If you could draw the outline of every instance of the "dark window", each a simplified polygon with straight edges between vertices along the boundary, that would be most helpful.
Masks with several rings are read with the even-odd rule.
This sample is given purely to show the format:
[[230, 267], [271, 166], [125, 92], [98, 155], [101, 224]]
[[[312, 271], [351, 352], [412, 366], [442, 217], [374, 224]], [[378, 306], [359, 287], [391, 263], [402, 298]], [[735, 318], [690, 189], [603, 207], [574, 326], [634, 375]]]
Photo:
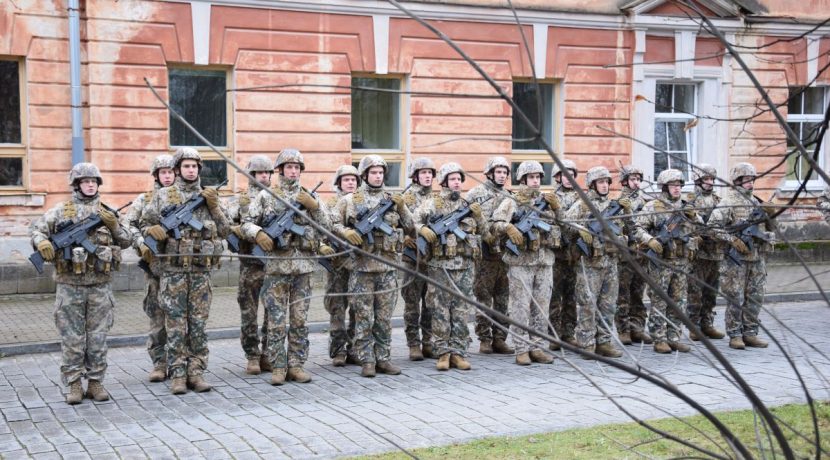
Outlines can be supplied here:
[[394, 79], [386, 79], [355, 77], [352, 80], [351, 102], [352, 142], [352, 149], [381, 149], [396, 150], [400, 149], [400, 96], [398, 92], [400, 88], [400, 80]]
[[[544, 173], [541, 183], [542, 186], [549, 186], [553, 184], [552, 171], [553, 166], [553, 162], [539, 162], [542, 166]], [[516, 174], [518, 167], [522, 162], [512, 162], [511, 165], [511, 182], [513, 186], [520, 185]]]
[[[513, 83], [513, 100], [527, 117], [540, 131], [543, 139], [552, 147], [553, 117], [553, 84]], [[512, 149], [517, 150], [545, 150], [539, 139], [527, 141], [521, 139], [530, 139], [534, 137], [531, 129], [516, 112], [512, 115]]]
[[20, 100], [19, 63], [16, 61], [6, 61], [0, 60], [0, 143], [21, 144], [21, 119]]
[[224, 160], [203, 160], [203, 167], [200, 174], [200, 182], [202, 186], [215, 186], [227, 179], [227, 167]]
[[23, 159], [18, 157], [17, 158], [7, 157], [0, 157], [0, 186], [22, 186]]
[[[171, 107], [183, 117], [210, 142], [215, 146], [227, 147], [226, 72], [209, 70], [169, 69], [169, 97]], [[206, 145], [181, 123], [170, 115], [170, 142], [172, 146], [202, 146]]]
[[[808, 154], [813, 155], [817, 146], [817, 139], [824, 117], [824, 112], [830, 100], [827, 87], [789, 87], [788, 114], [787, 120], [790, 127], [800, 139]], [[804, 158], [800, 156], [794, 143], [787, 139], [787, 181], [802, 181], [810, 170], [809, 164]], [[820, 165], [824, 164], [824, 148], [819, 148], [819, 156], [818, 161]], [[813, 170], [807, 179], [813, 181], [818, 180], [818, 174]]]

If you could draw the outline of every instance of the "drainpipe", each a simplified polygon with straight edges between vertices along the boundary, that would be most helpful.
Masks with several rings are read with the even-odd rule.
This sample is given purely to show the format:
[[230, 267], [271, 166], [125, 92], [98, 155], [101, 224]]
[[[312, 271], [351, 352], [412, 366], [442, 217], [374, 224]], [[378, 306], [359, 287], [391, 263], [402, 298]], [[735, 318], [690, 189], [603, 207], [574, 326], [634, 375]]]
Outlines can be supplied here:
[[81, 77], [80, 42], [79, 0], [68, 0], [69, 30], [70, 77], [71, 93], [72, 137], [72, 165], [84, 162], [84, 145], [81, 102]]

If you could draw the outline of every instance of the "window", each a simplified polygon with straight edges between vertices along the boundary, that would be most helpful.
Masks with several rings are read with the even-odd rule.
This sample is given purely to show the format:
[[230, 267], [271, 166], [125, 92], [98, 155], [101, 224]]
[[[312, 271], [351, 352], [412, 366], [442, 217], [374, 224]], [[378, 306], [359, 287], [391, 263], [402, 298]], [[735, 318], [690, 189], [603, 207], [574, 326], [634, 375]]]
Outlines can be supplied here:
[[[531, 82], [514, 82], [512, 98], [515, 103], [533, 124], [541, 131], [542, 137], [549, 145], [553, 146], [553, 121], [554, 115], [553, 104], [554, 84], [546, 83], [535, 84]], [[512, 115], [512, 150], [545, 150], [539, 140], [521, 140], [533, 138], [532, 130], [523, 120], [517, 112]]]
[[[814, 152], [817, 138], [827, 105], [830, 101], [830, 96], [827, 87], [790, 87], [789, 92], [787, 121], [789, 126], [800, 138], [804, 147], [811, 156]], [[809, 164], [798, 153], [794, 144], [787, 140], [788, 154], [786, 165], [786, 178], [788, 186], [796, 187], [804, 180], [809, 169]], [[819, 186], [817, 174], [814, 170], [807, 180]], [[819, 165], [824, 165], [824, 148], [820, 148], [818, 161]]]
[[385, 180], [385, 186], [392, 188], [401, 188], [405, 180], [403, 176], [404, 148], [402, 144], [402, 97], [400, 93], [403, 81], [398, 77], [382, 78], [370, 76], [356, 76], [352, 78], [351, 103], [351, 142], [353, 164], [356, 166], [364, 155], [375, 154], [382, 156], [387, 161], [388, 171]]
[[0, 59], [0, 190], [6, 189], [13, 190], [24, 189], [24, 172], [26, 155], [25, 144], [25, 134], [22, 109], [25, 105], [21, 98], [24, 93], [21, 88], [22, 76], [22, 62], [18, 60]]
[[200, 182], [202, 186], [215, 186], [228, 179], [227, 172], [227, 166], [224, 160], [207, 159], [203, 161], [203, 166], [200, 175]]
[[654, 117], [654, 146], [662, 151], [654, 151], [654, 177], [656, 178], [663, 170], [673, 168], [683, 172], [685, 180], [689, 181], [690, 164], [696, 161], [694, 150], [694, 139], [695, 129], [690, 123], [695, 119], [696, 107], [696, 86], [692, 84], [657, 83], [656, 87]]
[[[552, 175], [553, 161], [540, 161], [544, 171], [544, 176], [541, 182], [541, 186], [552, 186], [554, 181]], [[516, 186], [520, 184], [516, 175], [517, 170], [522, 161], [512, 161], [511, 164], [511, 185]]]

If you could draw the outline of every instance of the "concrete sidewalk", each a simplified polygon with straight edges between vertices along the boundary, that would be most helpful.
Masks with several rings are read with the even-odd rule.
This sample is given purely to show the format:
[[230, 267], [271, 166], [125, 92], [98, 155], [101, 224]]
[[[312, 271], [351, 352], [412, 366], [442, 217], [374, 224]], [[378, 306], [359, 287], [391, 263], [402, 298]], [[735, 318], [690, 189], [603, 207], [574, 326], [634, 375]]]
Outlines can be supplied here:
[[[19, 294], [0, 297], [0, 353], [10, 355], [54, 351], [59, 349], [59, 339], [53, 320], [54, 294]], [[143, 293], [138, 291], [116, 291], [115, 295], [116, 303], [115, 323], [110, 333], [110, 344], [114, 346], [139, 345], [144, 343], [148, 320], [142, 309]], [[813, 300], [821, 298], [816, 287], [801, 265], [768, 265], [767, 290], [767, 302], [779, 302]], [[236, 288], [214, 288], [214, 297], [208, 325], [210, 339], [235, 338], [239, 336], [240, 315], [236, 298]], [[323, 306], [323, 286], [315, 286], [308, 317], [311, 332], [321, 332], [327, 330], [329, 317]], [[814, 264], [809, 266], [818, 279], [821, 286], [830, 286], [830, 264]], [[402, 325], [403, 300], [399, 298], [394, 314], [393, 326]]]

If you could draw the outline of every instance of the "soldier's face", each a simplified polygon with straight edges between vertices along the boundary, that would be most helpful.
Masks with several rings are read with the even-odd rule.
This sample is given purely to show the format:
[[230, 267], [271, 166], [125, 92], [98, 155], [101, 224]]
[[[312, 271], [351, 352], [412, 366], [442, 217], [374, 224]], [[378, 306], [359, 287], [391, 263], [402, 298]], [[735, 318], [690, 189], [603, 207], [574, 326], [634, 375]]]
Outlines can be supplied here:
[[608, 194], [610, 186], [610, 179], [606, 178], [602, 178], [594, 181], [595, 187], [598, 194], [603, 196]]
[[158, 179], [159, 183], [164, 187], [170, 186], [174, 183], [175, 179], [175, 171], [171, 168], [161, 168], [157, 171]]
[[422, 186], [427, 187], [431, 187], [433, 179], [433, 171], [430, 169], [419, 169], [417, 175], [418, 183]]
[[384, 178], [384, 168], [381, 166], [371, 166], [367, 172], [366, 179], [370, 186], [375, 187], [379, 187], [383, 184]]
[[199, 169], [198, 164], [196, 160], [188, 159], [184, 159], [180, 164], [179, 168], [180, 174], [184, 180], [189, 181], [195, 181], [198, 177], [199, 173]]
[[628, 183], [628, 187], [631, 189], [637, 191], [640, 187], [641, 181], [641, 177], [637, 174], [633, 174], [629, 176], [628, 177], [627, 181]]
[[299, 163], [287, 163], [282, 166], [282, 173], [285, 178], [293, 180], [299, 180], [301, 172], [301, 167]]
[[352, 193], [357, 190], [358, 182], [358, 178], [353, 175], [345, 175], [340, 178], [340, 189], [345, 193]]
[[751, 176], [743, 176], [738, 179], [736, 186], [737, 185], [747, 190], [754, 190], [754, 187], [755, 177]]
[[503, 166], [499, 166], [494, 169], [492, 173], [494, 182], [499, 185], [503, 185], [506, 183], [509, 176], [509, 169]]
[[525, 175], [525, 181], [527, 186], [531, 188], [539, 188], [541, 184], [541, 173], [529, 173]]
[[98, 189], [98, 181], [94, 178], [82, 178], [79, 182], [79, 186], [81, 193], [87, 196], [93, 196], [97, 193]]
[[260, 184], [266, 186], [270, 186], [271, 180], [272, 172], [268, 171], [255, 171], [254, 176], [255, 180]]
[[462, 186], [461, 173], [451, 173], [446, 180], [448, 188], [453, 191], [460, 191]]
[[701, 179], [701, 187], [703, 190], [710, 191], [713, 189], [714, 183], [714, 178], [712, 177], [708, 177], [708, 176]]
[[683, 185], [681, 181], [674, 181], [667, 184], [668, 194], [673, 198], [679, 198], [681, 194]]
[[559, 179], [559, 181], [563, 187], [570, 189], [572, 188], [572, 184], [570, 180], [563, 174], [561, 172], [556, 175]]

